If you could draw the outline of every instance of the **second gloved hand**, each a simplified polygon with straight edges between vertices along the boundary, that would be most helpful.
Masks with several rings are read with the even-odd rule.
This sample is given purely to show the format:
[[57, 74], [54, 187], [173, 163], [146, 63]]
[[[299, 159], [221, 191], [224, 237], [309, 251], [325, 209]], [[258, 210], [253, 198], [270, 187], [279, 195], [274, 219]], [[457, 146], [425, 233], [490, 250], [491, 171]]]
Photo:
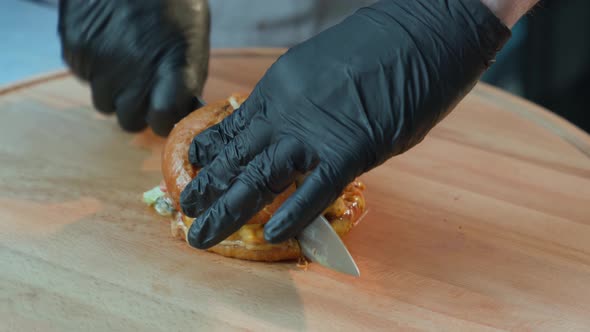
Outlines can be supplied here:
[[179, 0], [175, 1], [157, 0], [131, 1], [109, 0], [90, 1], [86, 0], [61, 0], [59, 6], [59, 31], [64, 59], [75, 75], [90, 84], [94, 106], [103, 113], [115, 113], [122, 128], [131, 131], [143, 130], [148, 124], [158, 135], [167, 135], [175, 123], [188, 114], [197, 106], [195, 96], [200, 96], [207, 74], [209, 54], [209, 12], [206, 0]]
[[287, 187], [301, 174], [307, 174], [303, 183], [272, 217], [265, 227], [265, 239], [270, 242], [280, 242], [295, 236], [333, 202], [347, 185], [358, 176], [419, 143], [434, 125], [440, 121], [474, 85], [493, 60], [497, 52], [509, 37], [510, 31], [478, 0], [387, 0], [360, 10], [338, 25], [291, 49], [270, 68], [241, 107], [223, 121], [195, 138], [189, 153], [189, 161], [203, 169], [181, 194], [181, 206], [185, 214], [196, 218], [188, 232], [188, 242], [196, 248], [210, 248], [236, 231], [266, 204]]

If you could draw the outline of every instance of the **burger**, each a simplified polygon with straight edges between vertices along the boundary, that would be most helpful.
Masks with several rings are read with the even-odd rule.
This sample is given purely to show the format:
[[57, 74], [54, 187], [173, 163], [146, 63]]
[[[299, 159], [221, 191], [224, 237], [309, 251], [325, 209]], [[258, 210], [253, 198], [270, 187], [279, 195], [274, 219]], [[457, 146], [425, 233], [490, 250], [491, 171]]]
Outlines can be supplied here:
[[[189, 147], [194, 137], [206, 129], [218, 123], [237, 109], [248, 96], [241, 94], [233, 94], [229, 98], [212, 103], [195, 111], [176, 124], [166, 141], [162, 156], [162, 182], [142, 195], [144, 202], [162, 217], [169, 219], [173, 236], [187, 242], [187, 233], [194, 219], [183, 214], [180, 207], [180, 194], [188, 183], [198, 174], [199, 170], [188, 161]], [[216, 245], [206, 250], [223, 256], [246, 260], [273, 262], [302, 259], [302, 253], [298, 243], [294, 238], [281, 243], [268, 243], [264, 238], [264, 226], [287, 198], [297, 190], [298, 183], [294, 183], [255, 215], [237, 231]], [[346, 186], [341, 194], [323, 213], [337, 234], [342, 238], [354, 227], [365, 213], [366, 207], [364, 195], [365, 185], [356, 180]]]

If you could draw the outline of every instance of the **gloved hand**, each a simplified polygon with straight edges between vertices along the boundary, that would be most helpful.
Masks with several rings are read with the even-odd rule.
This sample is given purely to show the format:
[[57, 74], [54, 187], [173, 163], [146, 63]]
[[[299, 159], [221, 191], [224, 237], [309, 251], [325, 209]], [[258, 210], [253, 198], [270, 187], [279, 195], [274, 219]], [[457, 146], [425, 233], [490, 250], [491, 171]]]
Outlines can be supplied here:
[[441, 120], [462, 99], [492, 62], [496, 54], [510, 36], [510, 30], [478, 0], [385, 0], [360, 10], [336, 26], [291, 49], [270, 68], [241, 107], [223, 121], [195, 138], [189, 152], [189, 160], [203, 169], [181, 194], [181, 204], [184, 214], [196, 218], [188, 232], [188, 243], [197, 248], [209, 248], [229, 236], [296, 179], [299, 174], [308, 173], [301, 186], [279, 209], [265, 226], [264, 233], [266, 241], [276, 243], [294, 237], [336, 199], [348, 183], [394, 156], [406, 151], [421, 141], [433, 126]]
[[158, 135], [166, 136], [174, 124], [198, 106], [196, 96], [200, 96], [207, 74], [209, 54], [209, 12], [206, 0], [178, 0], [174, 1], [156, 0], [134, 1], [108, 0], [93, 1], [83, 0], [61, 0], [59, 6], [59, 19], [58, 28], [64, 60], [76, 76], [90, 84], [94, 106], [103, 113], [116, 113], [120, 126], [129, 131], [138, 131], [150, 126]]

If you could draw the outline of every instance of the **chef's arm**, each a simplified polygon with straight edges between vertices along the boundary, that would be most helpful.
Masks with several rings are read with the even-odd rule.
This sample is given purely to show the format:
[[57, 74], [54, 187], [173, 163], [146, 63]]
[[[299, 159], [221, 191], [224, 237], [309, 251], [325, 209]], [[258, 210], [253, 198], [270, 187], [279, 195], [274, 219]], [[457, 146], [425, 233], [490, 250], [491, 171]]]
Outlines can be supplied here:
[[483, 4], [487, 6], [502, 22], [510, 28], [524, 15], [534, 6], [540, 1], [538, 0], [481, 0]]

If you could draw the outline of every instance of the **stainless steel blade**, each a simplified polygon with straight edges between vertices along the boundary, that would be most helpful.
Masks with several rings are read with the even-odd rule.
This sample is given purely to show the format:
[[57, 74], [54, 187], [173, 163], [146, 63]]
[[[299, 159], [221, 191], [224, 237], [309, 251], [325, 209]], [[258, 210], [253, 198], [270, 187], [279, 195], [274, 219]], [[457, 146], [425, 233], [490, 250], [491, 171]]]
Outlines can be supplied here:
[[327, 220], [323, 216], [319, 216], [296, 237], [299, 242], [303, 254], [312, 261], [326, 267], [339, 272], [355, 276], [360, 276], [360, 272], [354, 260], [338, 235]]

